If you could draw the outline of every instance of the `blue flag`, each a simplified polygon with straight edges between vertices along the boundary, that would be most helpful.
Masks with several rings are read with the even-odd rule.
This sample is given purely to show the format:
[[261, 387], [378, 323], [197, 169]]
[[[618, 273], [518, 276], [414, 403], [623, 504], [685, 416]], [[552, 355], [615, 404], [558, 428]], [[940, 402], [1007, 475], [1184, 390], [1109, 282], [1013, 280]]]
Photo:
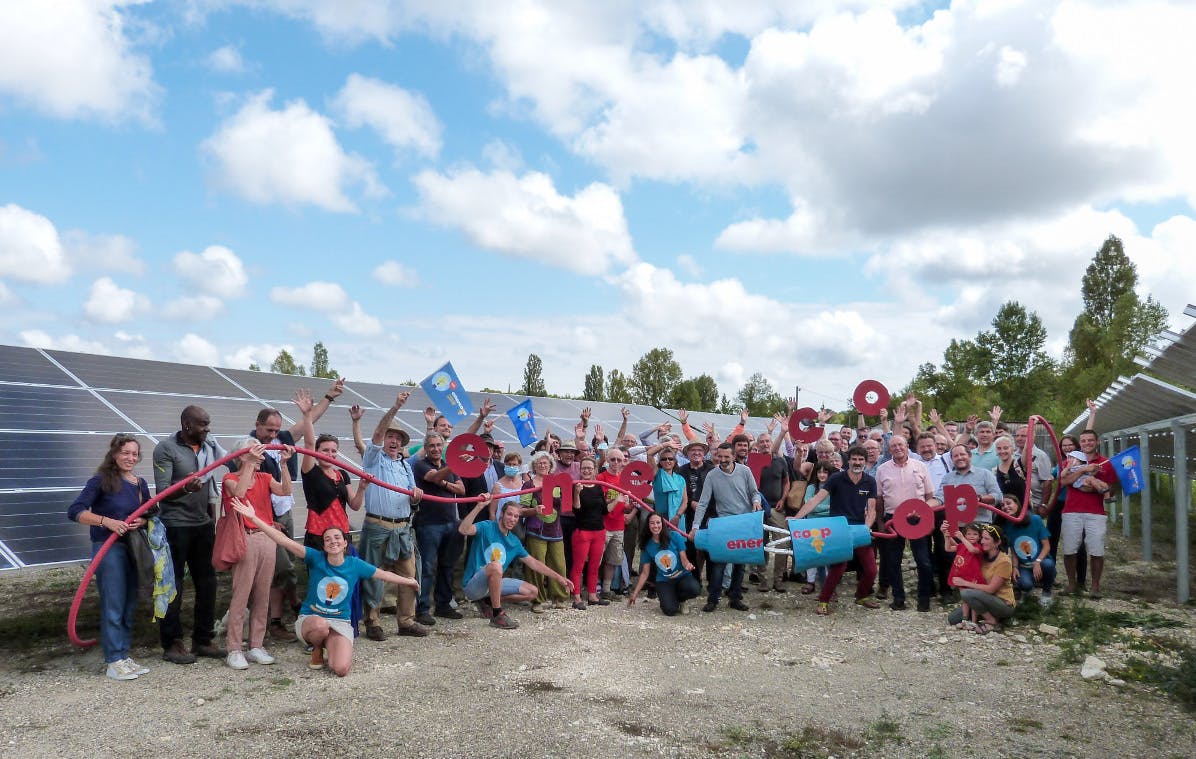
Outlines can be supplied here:
[[1114, 454], [1112, 461], [1115, 470], [1121, 483], [1123, 493], [1127, 495], [1139, 492], [1143, 488], [1144, 475], [1139, 447], [1135, 445], [1118, 453]]
[[525, 447], [533, 445], [538, 439], [535, 426], [535, 419], [531, 400], [530, 398], [510, 409], [507, 413], [512, 423], [521, 445]]
[[450, 362], [448, 362], [420, 383], [420, 387], [425, 391], [436, 407], [450, 422], [455, 424], [473, 415], [474, 411], [471, 402]]

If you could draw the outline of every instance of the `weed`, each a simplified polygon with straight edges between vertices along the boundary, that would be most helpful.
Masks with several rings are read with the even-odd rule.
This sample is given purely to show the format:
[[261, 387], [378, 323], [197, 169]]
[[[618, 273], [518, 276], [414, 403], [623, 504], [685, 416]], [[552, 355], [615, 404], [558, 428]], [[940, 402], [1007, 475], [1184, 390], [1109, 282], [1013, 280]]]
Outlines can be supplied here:
[[905, 739], [900, 735], [900, 724], [887, 715], [887, 713], [882, 712], [881, 717], [871, 724], [868, 729], [869, 734], [879, 745], [883, 745], [888, 742], [901, 742]]
[[1014, 717], [1009, 720], [1009, 725], [1014, 732], [1021, 733], [1027, 733], [1033, 730], [1042, 730], [1043, 724], [1040, 720], [1022, 717]]
[[[1149, 685], [1160, 689], [1187, 711], [1196, 711], [1196, 648], [1180, 645], [1170, 650], [1171, 656], [1157, 655], [1151, 658], [1131, 657], [1123, 667], [1113, 670], [1113, 674], [1120, 678]], [[1168, 663], [1175, 660], [1176, 664]]]
[[271, 685], [277, 688], [284, 688], [288, 687], [294, 683], [294, 679], [287, 677], [276, 677], [271, 680]]
[[724, 737], [733, 745], [742, 746], [751, 743], [754, 739], [754, 733], [747, 729], [736, 725], [723, 728], [722, 733]]

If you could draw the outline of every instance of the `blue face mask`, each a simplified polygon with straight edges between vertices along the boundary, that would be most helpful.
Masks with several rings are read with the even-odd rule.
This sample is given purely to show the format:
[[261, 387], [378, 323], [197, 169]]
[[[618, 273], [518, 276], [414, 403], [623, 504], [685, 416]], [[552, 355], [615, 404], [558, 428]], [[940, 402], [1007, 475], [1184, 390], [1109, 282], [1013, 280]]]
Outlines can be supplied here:
[[506, 465], [504, 468], [504, 474], [508, 477], [513, 477], [517, 476], [520, 472], [520, 468], [517, 466]]

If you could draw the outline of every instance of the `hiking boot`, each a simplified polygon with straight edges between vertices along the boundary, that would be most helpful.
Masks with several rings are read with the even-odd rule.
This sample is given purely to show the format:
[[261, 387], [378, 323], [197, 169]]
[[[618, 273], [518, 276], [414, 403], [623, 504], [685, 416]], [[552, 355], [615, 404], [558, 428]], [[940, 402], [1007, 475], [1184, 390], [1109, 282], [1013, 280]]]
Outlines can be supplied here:
[[503, 609], [499, 609], [494, 611], [493, 615], [490, 620], [490, 626], [501, 629], [514, 629], [518, 627], [518, 623], [509, 617]]
[[464, 615], [456, 609], [449, 607], [450, 608], [436, 609], [433, 616], [447, 619], [458, 620], [464, 618]]
[[385, 641], [388, 637], [383, 628], [379, 625], [366, 625], [366, 637], [371, 640], [379, 642]]
[[888, 597], [888, 587], [880, 586], [875, 594], [875, 598], [878, 600], [886, 600]]
[[751, 608], [746, 603], [738, 599], [734, 599], [729, 602], [729, 607], [736, 610], [741, 611], [747, 611]]
[[917, 612], [930, 612], [930, 598], [919, 598], [917, 602]]
[[429, 629], [421, 624], [417, 622], [408, 626], [400, 627], [397, 633], [401, 636], [424, 637], [429, 636]]
[[712, 612], [716, 610], [718, 606], [718, 602], [709, 601], [702, 607], [702, 611], [708, 613]]
[[414, 618], [416, 623], [428, 627], [434, 626], [436, 622], [435, 618], [429, 613], [425, 611], [418, 614]]
[[902, 611], [907, 609], [906, 602], [903, 600], [899, 601], [895, 600], [889, 604], [889, 608], [894, 611]]
[[163, 657], [164, 660], [179, 665], [191, 664], [196, 662], [196, 656], [186, 650], [181, 640], [177, 640], [164, 650]]
[[295, 633], [279, 620], [274, 620], [269, 623], [268, 630], [268, 634], [275, 640], [282, 642], [292, 642], [298, 639]]
[[195, 656], [208, 658], [221, 659], [225, 659], [227, 655], [226, 650], [216, 646], [209, 642], [202, 644], [195, 644], [192, 651]]

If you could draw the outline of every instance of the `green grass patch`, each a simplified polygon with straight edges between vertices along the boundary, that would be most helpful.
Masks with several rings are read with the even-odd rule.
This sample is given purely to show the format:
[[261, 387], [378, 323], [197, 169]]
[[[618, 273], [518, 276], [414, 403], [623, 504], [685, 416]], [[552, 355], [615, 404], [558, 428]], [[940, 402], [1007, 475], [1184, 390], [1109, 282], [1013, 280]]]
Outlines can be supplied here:
[[[1014, 617], [1030, 629], [1043, 622], [1061, 628], [1061, 634], [1053, 641], [1062, 651], [1052, 665], [1056, 668], [1081, 661], [1099, 647], [1117, 641], [1127, 641], [1134, 645], [1149, 646], [1153, 631], [1183, 626], [1181, 622], [1151, 611], [1136, 612], [1116, 611], [1104, 611], [1077, 598], [1065, 598], [1046, 608], [1032, 602], [1019, 604]], [[1127, 631], [1133, 627], [1146, 633], [1135, 639]]]
[[904, 739], [901, 734], [901, 725], [886, 714], [882, 712], [881, 717], [868, 726], [868, 736], [878, 744], [882, 746], [890, 742], [902, 742]]
[[1113, 675], [1127, 681], [1135, 682], [1157, 688], [1187, 711], [1196, 713], [1196, 648], [1184, 645], [1178, 645], [1168, 651], [1161, 651], [1148, 658], [1139, 656], [1131, 657], [1124, 666], [1110, 670]]
[[1018, 733], [1027, 733], [1043, 729], [1043, 723], [1039, 720], [1031, 718], [1021, 717], [1013, 717], [1008, 722], [1011, 730]]

